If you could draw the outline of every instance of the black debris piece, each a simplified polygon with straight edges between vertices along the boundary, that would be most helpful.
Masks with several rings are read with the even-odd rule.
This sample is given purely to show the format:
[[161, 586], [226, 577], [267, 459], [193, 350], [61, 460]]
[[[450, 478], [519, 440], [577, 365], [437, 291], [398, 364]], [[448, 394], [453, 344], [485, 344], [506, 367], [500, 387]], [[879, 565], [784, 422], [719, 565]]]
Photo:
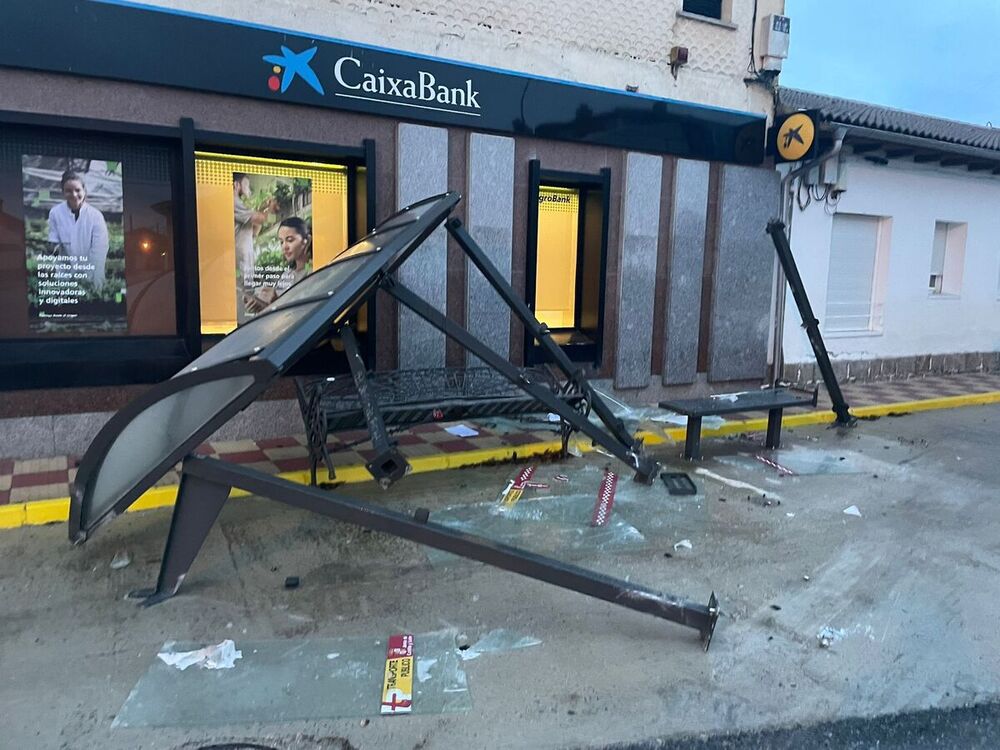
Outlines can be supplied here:
[[693, 495], [697, 494], [697, 490], [696, 486], [687, 474], [682, 472], [664, 472], [659, 475], [670, 495]]

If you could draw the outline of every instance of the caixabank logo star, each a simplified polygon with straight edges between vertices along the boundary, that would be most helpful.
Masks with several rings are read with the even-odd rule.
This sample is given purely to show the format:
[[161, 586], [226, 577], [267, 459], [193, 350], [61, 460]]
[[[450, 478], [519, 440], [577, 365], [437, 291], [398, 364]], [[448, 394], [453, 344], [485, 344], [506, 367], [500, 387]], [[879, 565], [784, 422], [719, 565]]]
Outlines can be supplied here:
[[285, 93], [296, 77], [300, 78], [316, 92], [321, 95], [326, 94], [319, 79], [310, 66], [310, 62], [318, 51], [315, 46], [298, 53], [294, 52], [282, 44], [281, 49], [281, 55], [264, 55], [262, 60], [272, 65], [272, 72], [267, 81], [268, 88], [273, 92]]

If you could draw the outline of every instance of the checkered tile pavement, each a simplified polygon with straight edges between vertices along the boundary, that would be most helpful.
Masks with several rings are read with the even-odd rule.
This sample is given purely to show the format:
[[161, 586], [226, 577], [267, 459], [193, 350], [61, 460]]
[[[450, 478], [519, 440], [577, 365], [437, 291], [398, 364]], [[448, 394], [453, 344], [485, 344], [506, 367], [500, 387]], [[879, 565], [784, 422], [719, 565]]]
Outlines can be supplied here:
[[[966, 373], [870, 383], [847, 383], [842, 385], [846, 400], [853, 407], [898, 403], [936, 398], [1000, 391], [1000, 373]], [[521, 445], [555, 439], [558, 435], [551, 429], [532, 429], [531, 423], [525, 423], [522, 430], [492, 426], [488, 422], [474, 427], [480, 432], [476, 437], [458, 438], [444, 430], [451, 424], [437, 423], [417, 426], [393, 436], [405, 456], [410, 457]], [[0, 459], [0, 505], [46, 499], [67, 497], [79, 460], [79, 456], [58, 456], [49, 458], [24, 460]], [[211, 455], [270, 473], [309, 470], [309, 461], [304, 434], [270, 439], [205, 443], [195, 451], [202, 455]], [[330, 452], [335, 466], [362, 465], [373, 457], [373, 449], [364, 430], [339, 433], [329, 439]], [[157, 484], [174, 486], [179, 480], [177, 471], [169, 471]], [[727, 420], [736, 421], [761, 417], [759, 413], [727, 415]], [[821, 388], [819, 409], [829, 409], [829, 400]], [[319, 477], [325, 478], [325, 468], [320, 466]]]
[[[841, 389], [847, 402], [851, 408], [899, 403], [1000, 391], [1000, 372], [985, 373], [968, 373], [900, 379], [890, 381], [841, 383]], [[738, 421], [761, 418], [761, 412], [733, 413], [725, 415], [728, 421]], [[824, 387], [820, 385], [817, 410], [830, 410], [831, 402]], [[799, 407], [786, 410], [786, 413], [803, 413], [813, 409]]]
[[[465, 423], [477, 430], [479, 435], [460, 439], [445, 430], [454, 423], [436, 423], [418, 426], [392, 436], [403, 455], [410, 457], [508, 447], [548, 441], [559, 438], [556, 431], [524, 423], [523, 430], [489, 426], [488, 420], [484, 425]], [[50, 458], [24, 460], [0, 459], [0, 505], [47, 499], [67, 497], [76, 474], [80, 456], [59, 456]], [[261, 440], [219, 441], [202, 444], [194, 451], [200, 455], [210, 455], [272, 474], [310, 469], [305, 434]], [[362, 465], [373, 459], [374, 451], [365, 430], [338, 433], [330, 437], [328, 444], [334, 466]], [[179, 481], [177, 470], [171, 470], [156, 484], [161, 485], [176, 485]], [[326, 477], [326, 466], [320, 465], [317, 478], [322, 482]]]

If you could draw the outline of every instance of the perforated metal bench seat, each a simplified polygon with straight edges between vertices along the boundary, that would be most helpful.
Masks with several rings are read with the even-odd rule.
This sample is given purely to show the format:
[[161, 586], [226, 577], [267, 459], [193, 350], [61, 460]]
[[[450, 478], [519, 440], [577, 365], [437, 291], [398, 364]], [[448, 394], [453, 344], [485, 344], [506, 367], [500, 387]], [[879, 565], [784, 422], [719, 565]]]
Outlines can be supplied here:
[[[367, 375], [370, 392], [377, 403], [386, 427], [398, 429], [426, 423], [517, 416], [548, 411], [541, 403], [490, 367], [437, 368], [376, 372]], [[326, 441], [327, 436], [333, 432], [363, 428], [368, 424], [351, 375], [342, 375], [334, 378], [297, 378], [296, 385], [307, 434], [313, 483], [318, 464], [325, 464], [332, 480], [334, 471]], [[523, 377], [548, 386], [559, 396], [561, 385], [545, 367], [523, 368]], [[574, 407], [582, 401], [582, 395], [575, 393], [563, 396]]]
[[749, 391], [731, 394], [718, 394], [708, 397], [685, 399], [669, 399], [658, 402], [660, 407], [688, 416], [685, 443], [685, 459], [701, 459], [700, 438], [703, 417], [743, 412], [768, 411], [768, 421], [765, 446], [770, 449], [779, 448], [782, 414], [785, 408], [804, 406], [817, 406], [818, 390], [806, 391], [787, 388], [768, 388], [755, 391]]

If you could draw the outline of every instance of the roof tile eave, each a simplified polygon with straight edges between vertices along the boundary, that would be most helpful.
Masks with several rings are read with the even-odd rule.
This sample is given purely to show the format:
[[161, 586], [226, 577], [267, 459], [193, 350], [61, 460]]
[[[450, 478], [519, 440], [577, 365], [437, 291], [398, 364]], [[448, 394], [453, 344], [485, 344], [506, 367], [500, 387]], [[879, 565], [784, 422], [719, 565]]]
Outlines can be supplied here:
[[988, 151], [1000, 152], [1000, 129], [971, 124], [848, 99], [783, 87], [778, 90], [778, 109], [788, 111], [799, 109], [818, 109], [824, 121], [918, 137], [939, 142], [972, 147]]

